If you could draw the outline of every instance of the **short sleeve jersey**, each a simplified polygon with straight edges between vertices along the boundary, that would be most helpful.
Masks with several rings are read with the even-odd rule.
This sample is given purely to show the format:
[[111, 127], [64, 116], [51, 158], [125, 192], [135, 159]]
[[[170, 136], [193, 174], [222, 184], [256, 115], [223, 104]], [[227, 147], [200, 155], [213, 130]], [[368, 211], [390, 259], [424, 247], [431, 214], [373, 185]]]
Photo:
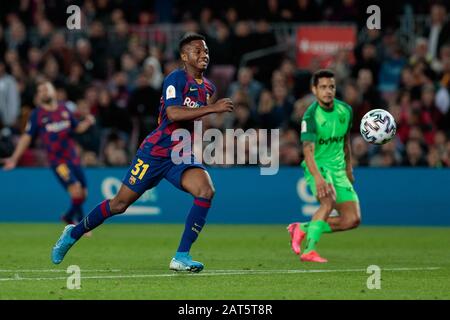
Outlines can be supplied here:
[[160, 102], [158, 122], [158, 127], [146, 137], [140, 146], [140, 152], [153, 157], [170, 157], [172, 150], [178, 145], [184, 141], [171, 140], [172, 133], [176, 130], [182, 128], [189, 131], [192, 137], [194, 126], [194, 121], [180, 121], [174, 122], [168, 119], [166, 111], [168, 107], [173, 106], [195, 108], [199, 108], [207, 105], [209, 99], [214, 93], [216, 89], [214, 85], [206, 78], [200, 79], [195, 79], [182, 69], [177, 69], [167, 76], [163, 83], [163, 90]]
[[58, 105], [57, 109], [53, 111], [48, 111], [40, 107], [33, 110], [26, 127], [26, 133], [32, 136], [33, 138], [39, 136], [46, 147], [49, 162], [53, 167], [63, 163], [67, 163], [76, 165], [80, 165], [80, 159], [75, 147], [75, 142], [73, 138], [73, 133], [78, 124], [78, 122], [67, 108], [63, 105]]
[[[333, 170], [342, 170], [346, 168], [344, 146], [346, 134], [350, 131], [352, 122], [352, 109], [349, 105], [342, 101], [335, 99], [331, 110], [325, 109], [319, 105], [317, 101], [311, 104], [307, 109], [301, 121], [301, 141], [310, 141], [315, 143], [315, 150], [314, 157], [317, 164]], [[301, 165], [305, 168], [306, 164], [304, 160]]]

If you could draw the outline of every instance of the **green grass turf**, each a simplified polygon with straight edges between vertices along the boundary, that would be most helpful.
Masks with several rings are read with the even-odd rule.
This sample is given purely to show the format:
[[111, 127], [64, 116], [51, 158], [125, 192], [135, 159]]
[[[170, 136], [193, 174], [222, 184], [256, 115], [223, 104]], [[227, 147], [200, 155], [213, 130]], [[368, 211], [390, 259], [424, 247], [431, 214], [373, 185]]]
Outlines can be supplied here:
[[[363, 227], [347, 232], [323, 235], [318, 251], [331, 262], [324, 264], [301, 263], [296, 255], [291, 252], [287, 232], [284, 225], [207, 225], [192, 251], [194, 258], [205, 263], [206, 269], [201, 274], [176, 274], [168, 270], [168, 264], [177, 247], [183, 225], [143, 224], [139, 225], [123, 224], [107, 224], [94, 231], [93, 238], [83, 238], [70, 251], [61, 265], [55, 266], [50, 261], [50, 250], [62, 231], [62, 226], [57, 224], [0, 224], [0, 299], [274, 299], [450, 299], [450, 262], [449, 258], [450, 228], [425, 228]], [[78, 265], [81, 269], [81, 290], [69, 290], [66, 286], [66, 270], [69, 265]], [[381, 267], [381, 290], [369, 290], [366, 285], [368, 276], [366, 268], [374, 264]], [[425, 268], [438, 267], [432, 270], [385, 270], [391, 268]], [[325, 270], [331, 272], [298, 272], [302, 270]], [[285, 270], [296, 270], [289, 273]]]

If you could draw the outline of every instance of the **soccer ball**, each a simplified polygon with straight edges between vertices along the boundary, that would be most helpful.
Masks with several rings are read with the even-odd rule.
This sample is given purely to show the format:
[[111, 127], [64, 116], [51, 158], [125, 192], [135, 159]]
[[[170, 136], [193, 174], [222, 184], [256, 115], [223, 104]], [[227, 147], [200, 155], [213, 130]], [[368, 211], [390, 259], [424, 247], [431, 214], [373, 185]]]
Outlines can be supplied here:
[[361, 121], [360, 128], [360, 132], [365, 141], [373, 144], [380, 145], [384, 144], [388, 142], [395, 136], [396, 130], [396, 125], [395, 121], [393, 117], [390, 113], [385, 110], [381, 109], [373, 109], [364, 115]]

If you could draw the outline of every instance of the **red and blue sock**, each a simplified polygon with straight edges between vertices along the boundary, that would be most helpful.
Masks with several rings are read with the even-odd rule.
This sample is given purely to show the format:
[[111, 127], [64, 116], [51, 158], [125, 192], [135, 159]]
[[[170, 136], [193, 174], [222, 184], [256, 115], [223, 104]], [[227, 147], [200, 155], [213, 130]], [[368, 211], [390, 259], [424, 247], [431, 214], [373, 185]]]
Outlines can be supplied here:
[[81, 197], [79, 198], [72, 198], [71, 201], [71, 206], [67, 212], [62, 218], [66, 223], [70, 224], [72, 223], [81, 221], [83, 219], [83, 215], [82, 204], [84, 203], [85, 199], [86, 198]]
[[184, 231], [178, 248], [178, 253], [185, 252], [189, 252], [193, 243], [195, 242], [205, 223], [208, 212], [211, 205], [211, 200], [204, 198], [200, 198], [198, 197], [194, 199], [194, 203], [186, 219]]
[[110, 209], [109, 200], [105, 200], [98, 205], [82, 220], [72, 229], [71, 233], [71, 237], [77, 240], [85, 233], [89, 231], [94, 229], [101, 224], [108, 218], [112, 215]]

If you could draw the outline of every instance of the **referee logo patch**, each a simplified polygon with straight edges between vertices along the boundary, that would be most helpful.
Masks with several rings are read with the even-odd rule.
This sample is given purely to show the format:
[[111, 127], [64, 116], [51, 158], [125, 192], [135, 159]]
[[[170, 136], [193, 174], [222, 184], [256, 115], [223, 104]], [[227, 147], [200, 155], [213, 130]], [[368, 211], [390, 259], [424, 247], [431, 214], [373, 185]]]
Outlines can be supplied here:
[[302, 133], [307, 132], [307, 124], [305, 120], [304, 119], [301, 123], [301, 131]]
[[167, 87], [166, 92], [166, 99], [169, 99], [176, 98], [176, 91], [174, 86], [172, 85], [171, 85]]

